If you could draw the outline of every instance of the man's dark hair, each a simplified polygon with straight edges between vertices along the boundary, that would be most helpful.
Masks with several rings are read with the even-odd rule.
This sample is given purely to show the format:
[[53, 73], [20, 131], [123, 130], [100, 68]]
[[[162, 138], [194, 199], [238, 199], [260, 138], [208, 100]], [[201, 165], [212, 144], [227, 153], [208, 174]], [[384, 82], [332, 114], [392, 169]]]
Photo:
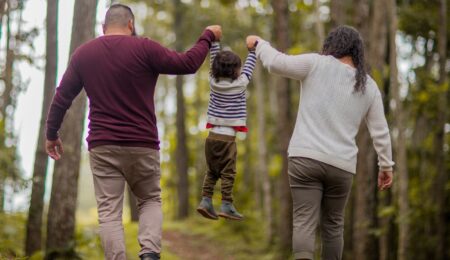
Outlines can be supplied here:
[[107, 12], [106, 12], [104, 24], [107, 27], [111, 25], [126, 27], [129, 21], [132, 20], [134, 23], [134, 15], [130, 7], [127, 6], [122, 4], [113, 4], [115, 5], [111, 5]]
[[241, 67], [241, 60], [239, 56], [234, 53], [230, 51], [222, 51], [217, 54], [214, 60], [212, 66], [212, 71], [211, 73], [213, 78], [217, 80], [220, 78], [231, 78], [233, 81], [239, 77], [239, 70]]
[[346, 56], [350, 56], [356, 68], [356, 73], [355, 77], [356, 81], [354, 88], [356, 92], [360, 91], [364, 92], [367, 79], [367, 74], [365, 66], [364, 51], [363, 41], [358, 31], [352, 27], [348, 26], [339, 26], [330, 32], [325, 40], [323, 45], [322, 54], [327, 55], [331, 55], [336, 58], [339, 59]]

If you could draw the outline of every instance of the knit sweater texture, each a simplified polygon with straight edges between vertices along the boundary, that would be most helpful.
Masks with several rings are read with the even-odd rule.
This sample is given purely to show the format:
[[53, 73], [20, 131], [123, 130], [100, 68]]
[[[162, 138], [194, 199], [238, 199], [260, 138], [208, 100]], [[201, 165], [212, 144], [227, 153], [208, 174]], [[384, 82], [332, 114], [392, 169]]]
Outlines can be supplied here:
[[378, 156], [378, 164], [381, 170], [391, 171], [393, 167], [391, 142], [389, 130], [384, 113], [382, 98], [381, 94], [374, 80], [368, 76], [365, 91], [354, 92], [356, 70], [352, 67], [331, 56], [315, 54], [289, 55], [284, 54], [271, 47], [267, 41], [260, 40], [256, 49], [257, 56], [270, 72], [285, 77], [300, 81], [301, 93], [299, 107], [295, 127], [288, 148], [288, 157], [304, 157], [314, 159], [331, 165], [352, 173], [356, 173], [356, 166], [358, 149], [355, 140], [361, 124], [364, 120], [373, 140], [373, 144]]
[[[251, 79], [254, 68], [256, 64], [256, 55], [254, 51], [250, 51], [244, 64], [241, 74], [237, 79], [233, 80], [230, 78], [223, 78], [215, 79], [214, 77], [210, 77], [210, 97], [207, 114], [207, 122], [213, 125], [222, 126], [228, 126], [232, 127], [237, 126], [246, 126], [247, 111], [246, 108], [246, 89]], [[219, 42], [213, 42], [210, 51], [210, 63], [212, 69], [212, 64], [217, 54], [220, 50], [220, 46]]]

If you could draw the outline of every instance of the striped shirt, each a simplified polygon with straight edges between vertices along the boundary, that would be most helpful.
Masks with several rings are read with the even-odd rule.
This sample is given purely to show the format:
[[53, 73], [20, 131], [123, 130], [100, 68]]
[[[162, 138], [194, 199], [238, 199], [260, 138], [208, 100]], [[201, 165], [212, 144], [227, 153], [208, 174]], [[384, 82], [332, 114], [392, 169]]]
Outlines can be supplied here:
[[[207, 121], [210, 125], [240, 127], [246, 126], [246, 119], [247, 115], [246, 106], [246, 89], [251, 79], [254, 68], [256, 64], [256, 55], [254, 51], [249, 52], [249, 53], [242, 69], [241, 75], [237, 79], [233, 80], [229, 78], [220, 78], [217, 80], [211, 76], [210, 81], [210, 97], [207, 115]], [[218, 52], [220, 52], [220, 46], [219, 42], [213, 42], [210, 51], [210, 63], [211, 67], [214, 60]]]

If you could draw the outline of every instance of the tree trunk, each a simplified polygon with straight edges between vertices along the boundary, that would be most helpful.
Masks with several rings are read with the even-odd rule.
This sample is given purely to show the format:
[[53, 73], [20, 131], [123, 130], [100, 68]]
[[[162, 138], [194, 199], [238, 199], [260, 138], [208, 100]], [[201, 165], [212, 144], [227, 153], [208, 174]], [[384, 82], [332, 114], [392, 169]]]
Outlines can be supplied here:
[[[178, 210], [177, 219], [184, 219], [188, 217], [189, 213], [189, 191], [188, 168], [188, 160], [189, 156], [187, 146], [186, 126], [185, 103], [183, 89], [183, 76], [179, 75], [176, 78], [176, 88], [177, 112], [176, 119], [177, 139], [176, 152], [175, 156], [176, 160], [176, 168], [178, 176]], [[183, 13], [184, 9], [180, 0], [174, 0], [174, 29], [176, 36], [175, 48], [178, 52], [183, 50], [183, 29], [182, 25], [183, 19]]]
[[[357, 137], [357, 144], [359, 149], [357, 161], [357, 172], [355, 177], [354, 202], [354, 211], [353, 259], [378, 259], [378, 238], [369, 230], [377, 227], [377, 198], [376, 181], [377, 175], [376, 156], [368, 130], [363, 122]], [[369, 44], [371, 36], [370, 25], [367, 21], [370, 16], [370, 5], [368, 0], [358, 0], [355, 4], [354, 19], [355, 26], [359, 31], [363, 37], [366, 53], [373, 54], [372, 47], [377, 46], [379, 38], [376, 42]], [[369, 60], [369, 65], [376, 64], [376, 60]]]
[[42, 219], [44, 200], [46, 177], [48, 162], [48, 157], [45, 150], [45, 128], [46, 118], [55, 88], [56, 83], [57, 61], [57, 30], [58, 8], [58, 0], [47, 0], [46, 47], [46, 65], [45, 72], [43, 100], [39, 130], [37, 145], [35, 153], [35, 158], [32, 181], [32, 190], [26, 230], [25, 255], [32, 255], [33, 253], [42, 249]]
[[[60, 252], [66, 257], [74, 253], [75, 239], [74, 241], [75, 215], [77, 198], [78, 180], [80, 165], [81, 140], [83, 132], [86, 107], [86, 97], [84, 92], [74, 100], [71, 108], [66, 115], [61, 131], [61, 138], [64, 142], [65, 152], [62, 158], [55, 163], [51, 196], [48, 217], [46, 249], [49, 257], [55, 256], [55, 252]], [[87, 0], [77, 0], [75, 2], [70, 51], [71, 55], [79, 45], [95, 37], [95, 29], [97, 1]]]
[[13, 69], [14, 65], [15, 55], [14, 49], [11, 43], [13, 38], [11, 30], [11, 14], [8, 6], [7, 15], [6, 13], [7, 18], [6, 29], [7, 30], [6, 35], [6, 58], [4, 72], [3, 74], [4, 88], [2, 95], [2, 100], [0, 104], [1, 112], [4, 118], [8, 118], [7, 111], [7, 107], [12, 104], [12, 99], [11, 95], [14, 87], [13, 82]]
[[437, 206], [436, 219], [437, 240], [436, 255], [436, 259], [448, 259], [450, 257], [446, 252], [448, 249], [448, 236], [447, 232], [448, 222], [445, 215], [448, 213], [448, 208], [446, 205], [446, 193], [445, 191], [448, 178], [448, 172], [446, 166], [448, 151], [445, 151], [445, 128], [448, 112], [448, 93], [446, 64], [447, 60], [447, 43], [448, 39], [447, 32], [447, 0], [440, 0], [439, 16], [438, 41], [439, 65], [439, 76], [438, 83], [443, 92], [439, 95], [438, 102], [438, 114], [437, 127], [438, 127], [435, 139], [436, 159], [436, 163], [437, 175], [435, 181], [435, 202]]
[[322, 45], [324, 41], [325, 37], [325, 32], [324, 25], [320, 18], [320, 0], [314, 0], [315, 8], [315, 20], [316, 18], [315, 24], [315, 28], [318, 41], [317, 46], [318, 46], [317, 50], [321, 50], [322, 49]]
[[[2, 117], [3, 123], [2, 125], [3, 129], [0, 129], [3, 133], [3, 136], [5, 139], [1, 140], [2, 141], [1, 145], [3, 148], [4, 143], [7, 136], [6, 130], [7, 120], [9, 116], [7, 114], [7, 108], [11, 103], [11, 95], [13, 88], [13, 71], [14, 61], [15, 57], [13, 48], [11, 46], [12, 37], [11, 28], [11, 21], [10, 10], [9, 5], [6, 11], [6, 17], [7, 21], [6, 26], [6, 58], [4, 71], [2, 76], [4, 83], [4, 89], [1, 97], [0, 104], [0, 116]], [[5, 194], [5, 189], [7, 174], [3, 175], [5, 176], [0, 176], [0, 212], [4, 212]]]
[[400, 95], [400, 88], [398, 80], [397, 55], [396, 37], [397, 27], [397, 8], [395, 0], [387, 0], [388, 5], [389, 27], [389, 43], [390, 83], [391, 91], [395, 104], [394, 114], [395, 122], [395, 127], [398, 133], [394, 147], [395, 149], [397, 161], [396, 165], [397, 183], [396, 192], [397, 190], [398, 212], [398, 243], [397, 260], [404, 260], [409, 259], [408, 254], [409, 226], [408, 220], [409, 210], [408, 187], [407, 161], [406, 154], [405, 123], [405, 113], [403, 109], [403, 104]]
[[6, 8], [5, 10], [7, 0], [0, 0], [0, 40], [2, 36], [3, 21], [3, 17], [6, 11]]
[[[290, 254], [292, 242], [292, 201], [287, 172], [287, 163], [288, 165], [287, 150], [291, 132], [289, 120], [289, 81], [285, 78], [278, 78], [276, 86], [278, 102], [278, 118], [277, 122], [279, 141], [279, 152], [282, 157], [282, 166], [278, 184], [279, 185], [280, 219], [278, 230], [278, 235], [280, 239], [280, 251], [282, 259], [286, 259]], [[274, 37], [277, 48], [281, 51], [286, 51], [289, 45], [289, 17], [288, 0], [272, 0], [271, 2], [274, 12]]]
[[331, 21], [330, 21], [332, 28], [345, 24], [346, 17], [345, 12], [345, 0], [331, 0], [330, 3], [330, 15]]
[[269, 245], [273, 242], [273, 226], [272, 203], [271, 185], [270, 180], [267, 161], [268, 157], [267, 153], [266, 132], [266, 115], [265, 86], [262, 77], [262, 72], [261, 67], [258, 63], [255, 70], [254, 77], [255, 92], [257, 103], [256, 112], [257, 110], [257, 118], [258, 130], [257, 134], [258, 144], [258, 178], [261, 183], [263, 194], [263, 213], [266, 224], [266, 232], [267, 236], [266, 238]]

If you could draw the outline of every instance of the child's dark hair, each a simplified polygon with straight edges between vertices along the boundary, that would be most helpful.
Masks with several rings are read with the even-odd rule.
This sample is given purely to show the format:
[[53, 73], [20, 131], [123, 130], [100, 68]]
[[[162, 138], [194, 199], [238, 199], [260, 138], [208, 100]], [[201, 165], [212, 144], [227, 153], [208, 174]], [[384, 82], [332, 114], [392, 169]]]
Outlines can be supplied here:
[[213, 78], [217, 80], [220, 78], [231, 78], [233, 81], [239, 77], [239, 70], [241, 66], [241, 60], [239, 56], [234, 53], [230, 51], [220, 51], [216, 56], [213, 62], [211, 74]]
[[360, 91], [364, 92], [367, 79], [367, 74], [365, 66], [363, 41], [358, 31], [352, 27], [348, 26], [339, 26], [330, 32], [324, 42], [323, 47], [322, 54], [327, 55], [331, 55], [338, 59], [346, 56], [350, 56], [356, 68], [356, 72], [355, 77], [356, 82], [353, 89], [357, 92]]

